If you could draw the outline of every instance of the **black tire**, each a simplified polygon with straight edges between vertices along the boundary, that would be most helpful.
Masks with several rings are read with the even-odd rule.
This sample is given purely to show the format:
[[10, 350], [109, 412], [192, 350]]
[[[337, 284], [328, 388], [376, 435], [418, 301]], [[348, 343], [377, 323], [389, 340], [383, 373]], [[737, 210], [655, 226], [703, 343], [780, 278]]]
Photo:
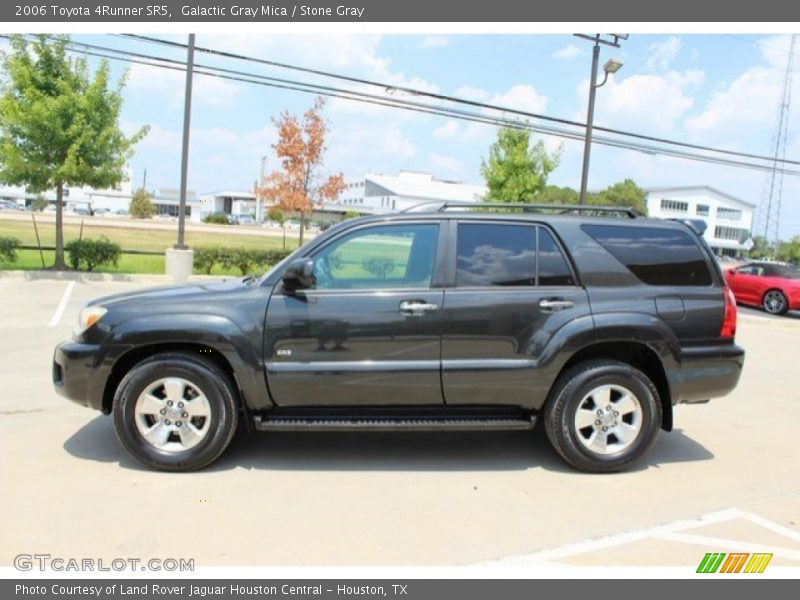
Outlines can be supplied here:
[[784, 315], [788, 312], [789, 304], [785, 294], [780, 290], [776, 289], [772, 289], [767, 291], [762, 299], [762, 307], [765, 312], [775, 315]]
[[[236, 389], [229, 376], [213, 363], [190, 354], [176, 353], [161, 353], [153, 356], [137, 364], [127, 373], [118, 386], [113, 403], [113, 416], [115, 431], [120, 442], [132, 457], [147, 467], [165, 471], [190, 471], [204, 468], [217, 459], [228, 446], [237, 428], [239, 409]], [[210, 409], [209, 429], [197, 444], [184, 450], [166, 451], [158, 448], [145, 440], [136, 425], [135, 408], [137, 400], [144, 390], [154, 382], [167, 377], [179, 377], [198, 387], [207, 398]]]
[[[599, 473], [617, 472], [624, 469], [647, 453], [656, 441], [661, 424], [662, 414], [658, 391], [650, 379], [643, 372], [624, 362], [608, 360], [590, 360], [572, 367], [561, 375], [551, 391], [544, 413], [546, 433], [552, 445], [564, 460], [577, 469], [588, 472]], [[586, 395], [600, 385], [615, 385], [624, 387], [635, 395], [641, 408], [641, 426], [638, 433], [629, 446], [618, 452], [610, 454], [596, 453], [585, 446], [577, 437], [582, 434], [576, 431], [575, 417]]]

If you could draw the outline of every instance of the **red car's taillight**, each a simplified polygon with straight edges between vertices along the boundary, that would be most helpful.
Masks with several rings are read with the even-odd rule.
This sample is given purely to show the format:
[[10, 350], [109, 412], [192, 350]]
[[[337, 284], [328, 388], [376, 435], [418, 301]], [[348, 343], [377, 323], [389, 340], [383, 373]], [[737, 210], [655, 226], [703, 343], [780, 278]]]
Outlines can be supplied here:
[[731, 289], [726, 286], [724, 292], [724, 297], [725, 301], [724, 308], [724, 317], [720, 333], [721, 338], [731, 339], [735, 337], [737, 318], [737, 309], [735, 297]]

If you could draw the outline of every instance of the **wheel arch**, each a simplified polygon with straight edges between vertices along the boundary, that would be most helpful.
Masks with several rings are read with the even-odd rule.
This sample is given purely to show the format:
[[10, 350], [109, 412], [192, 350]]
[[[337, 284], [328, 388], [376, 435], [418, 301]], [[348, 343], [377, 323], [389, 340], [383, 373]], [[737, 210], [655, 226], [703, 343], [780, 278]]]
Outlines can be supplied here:
[[239, 398], [241, 407], [246, 407], [245, 397], [233, 367], [230, 362], [221, 351], [209, 345], [195, 342], [164, 342], [135, 346], [117, 358], [106, 381], [102, 402], [102, 410], [104, 414], [109, 414], [112, 410], [114, 398], [119, 384], [128, 372], [139, 363], [155, 355], [166, 353], [180, 353], [190, 356], [194, 355], [201, 360], [209, 362], [217, 367], [229, 377]]
[[611, 359], [626, 363], [640, 370], [649, 377], [657, 389], [662, 413], [662, 421], [661, 428], [666, 431], [671, 431], [673, 426], [673, 414], [672, 396], [665, 368], [657, 352], [645, 343], [636, 341], [599, 341], [584, 347], [572, 355], [562, 367], [555, 381], [559, 379], [566, 371], [583, 362], [596, 359]]

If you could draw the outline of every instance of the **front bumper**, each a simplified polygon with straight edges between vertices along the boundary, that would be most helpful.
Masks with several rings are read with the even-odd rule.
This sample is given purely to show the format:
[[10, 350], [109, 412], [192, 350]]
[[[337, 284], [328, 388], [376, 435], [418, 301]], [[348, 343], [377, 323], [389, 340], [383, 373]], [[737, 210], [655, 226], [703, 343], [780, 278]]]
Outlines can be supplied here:
[[728, 395], [737, 385], [743, 368], [745, 352], [741, 347], [731, 344], [730, 345], [683, 348], [680, 368], [670, 375], [673, 394], [673, 403], [702, 403], [712, 398]]
[[100, 346], [75, 342], [63, 342], [56, 347], [54, 354], [52, 376], [55, 389], [61, 395], [81, 405], [98, 410], [103, 410], [103, 399], [106, 377], [105, 369], [99, 368], [100, 362]]

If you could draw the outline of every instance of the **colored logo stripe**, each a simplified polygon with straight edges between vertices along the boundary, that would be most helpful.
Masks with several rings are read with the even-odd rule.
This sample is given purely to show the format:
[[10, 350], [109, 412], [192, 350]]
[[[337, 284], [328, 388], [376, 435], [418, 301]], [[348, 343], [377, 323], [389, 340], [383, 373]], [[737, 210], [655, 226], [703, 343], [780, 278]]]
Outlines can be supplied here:
[[769, 553], [732, 553], [728, 554], [724, 553], [706, 553], [696, 570], [697, 573], [740, 573], [744, 567], [744, 573], [763, 573], [767, 566], [772, 560], [773, 554]]
[[771, 553], [756, 553], [751, 555], [751, 559], [750, 560], [745, 568], [745, 573], [763, 573], [773, 556]]

